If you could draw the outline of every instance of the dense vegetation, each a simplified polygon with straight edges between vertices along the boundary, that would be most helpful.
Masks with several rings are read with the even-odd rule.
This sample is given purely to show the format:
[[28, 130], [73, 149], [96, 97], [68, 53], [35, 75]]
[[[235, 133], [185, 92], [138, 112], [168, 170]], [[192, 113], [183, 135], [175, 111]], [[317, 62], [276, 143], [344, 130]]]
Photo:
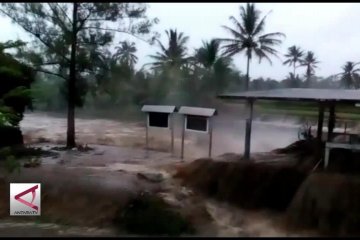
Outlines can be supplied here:
[[24, 45], [24, 43], [20, 41], [13, 42], [9, 41], [4, 43], [0, 43], [0, 77], [1, 81], [0, 94], [0, 133], [1, 137], [0, 142], [0, 148], [2, 147], [14, 145], [23, 145], [23, 140], [19, 125], [19, 124], [22, 119], [26, 107], [32, 108], [32, 101], [30, 91], [30, 86], [35, 79], [35, 75], [32, 69], [28, 66], [17, 61], [10, 55], [4, 52], [5, 49], [14, 48]]
[[[68, 120], [67, 147], [75, 147], [75, 107], [84, 107], [89, 110], [94, 109], [110, 110], [119, 109], [124, 113], [143, 104], [190, 104], [196, 106], [210, 106], [217, 94], [224, 91], [257, 90], [304, 87], [321, 88], [359, 88], [358, 63], [348, 62], [343, 66], [343, 71], [325, 78], [315, 75], [319, 62], [314, 51], [305, 51], [296, 45], [289, 47], [284, 64], [291, 68], [289, 75], [283, 79], [258, 78], [251, 79], [250, 68], [251, 62], [256, 56], [260, 61], [264, 59], [272, 63], [272, 57], [280, 54], [276, 49], [285, 35], [279, 32], [267, 33], [265, 28], [266, 18], [256, 9], [255, 4], [248, 4], [240, 8], [240, 14], [236, 17], [231, 17], [232, 26], [223, 26], [230, 37], [215, 39], [207, 39], [194, 52], [188, 49], [189, 36], [175, 29], [166, 30], [167, 42], [158, 41], [159, 33], [151, 31], [152, 27], [158, 23], [158, 19], [151, 19], [146, 16], [147, 5], [138, 3], [2, 3], [0, 11], [32, 36], [32, 43], [18, 48], [16, 58], [31, 65], [37, 73], [32, 92], [37, 110], [60, 111], [67, 109]], [[136, 45], [131, 41], [134, 37], [152, 44], [158, 51], [150, 57], [154, 60], [138, 70], [135, 66], [138, 60]], [[243, 53], [246, 57], [241, 65], [246, 68], [245, 75], [233, 65], [232, 56]], [[118, 43], [114, 42], [115, 36], [120, 35], [129, 38]], [[5, 112], [0, 110], [0, 119]]]
[[5, 49], [14, 48], [24, 45], [24, 43], [19, 41], [15, 42], [9, 41], [8, 42], [0, 44], [0, 77], [1, 81], [0, 94], [0, 126], [7, 126], [18, 127], [19, 122], [21, 121], [26, 107], [32, 107], [31, 95], [29, 90], [31, 85], [35, 79], [34, 73], [30, 67], [17, 61], [10, 55], [4, 52]]

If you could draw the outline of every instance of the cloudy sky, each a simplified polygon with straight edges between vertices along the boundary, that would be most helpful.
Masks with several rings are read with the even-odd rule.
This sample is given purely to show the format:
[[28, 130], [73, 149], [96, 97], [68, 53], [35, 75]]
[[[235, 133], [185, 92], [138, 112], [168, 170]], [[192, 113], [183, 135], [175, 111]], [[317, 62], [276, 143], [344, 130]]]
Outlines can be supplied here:
[[[296, 45], [308, 50], [314, 51], [320, 62], [317, 72], [321, 76], [327, 76], [341, 71], [341, 66], [347, 61], [360, 61], [360, 29], [358, 25], [360, 21], [360, 3], [258, 3], [257, 8], [265, 14], [272, 10], [267, 19], [265, 32], [281, 31], [287, 35], [282, 44], [278, 49], [282, 56], [289, 46]], [[179, 31], [183, 32], [190, 37], [188, 48], [192, 52], [194, 48], [201, 46], [203, 40], [209, 40], [216, 37], [225, 37], [229, 35], [221, 28], [221, 24], [231, 26], [229, 16], [234, 15], [237, 19], [239, 15], [239, 6], [244, 3], [151, 3], [148, 12], [149, 17], [157, 17], [161, 22], [154, 28], [161, 33], [161, 41], [166, 42], [165, 29], [175, 28]], [[252, 78], [261, 76], [282, 79], [292, 70], [288, 66], [283, 66], [281, 61], [275, 58], [272, 66], [265, 61], [260, 64], [255, 60], [252, 64], [250, 69]], [[24, 37], [25, 35], [7, 19], [1, 17], [0, 41]], [[136, 41], [138, 47], [139, 67], [152, 60], [147, 56], [157, 51], [156, 46], [152, 46]], [[234, 58], [236, 67], [244, 72], [246, 67], [246, 58], [241, 55]]]

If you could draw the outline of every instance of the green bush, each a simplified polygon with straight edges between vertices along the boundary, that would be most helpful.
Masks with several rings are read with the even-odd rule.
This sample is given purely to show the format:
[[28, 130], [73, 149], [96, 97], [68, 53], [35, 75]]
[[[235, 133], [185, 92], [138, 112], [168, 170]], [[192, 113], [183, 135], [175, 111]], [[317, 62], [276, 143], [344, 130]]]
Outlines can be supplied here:
[[12, 173], [16, 170], [20, 173], [21, 166], [20, 164], [12, 154], [11, 148], [7, 147], [0, 149], [0, 158], [5, 160], [4, 163], [4, 168], [7, 172], [11, 174]]
[[14, 173], [12, 172], [16, 171], [20, 174], [21, 169], [21, 165], [18, 160], [16, 160], [14, 156], [10, 156], [6, 159], [5, 164], [5, 169], [10, 173]]

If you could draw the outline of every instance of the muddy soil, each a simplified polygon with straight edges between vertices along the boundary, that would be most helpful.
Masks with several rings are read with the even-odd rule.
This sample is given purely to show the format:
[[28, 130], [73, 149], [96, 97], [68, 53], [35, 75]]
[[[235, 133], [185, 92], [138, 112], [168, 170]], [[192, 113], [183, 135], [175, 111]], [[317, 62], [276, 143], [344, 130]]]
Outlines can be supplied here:
[[[32, 225], [8, 225], [7, 231], [0, 226], [0, 232], [5, 236], [13, 236], [12, 228], [19, 234], [28, 230], [35, 236], [47, 235], [56, 236], [63, 234], [69, 234], [75, 236], [91, 236], [97, 233], [102, 236], [117, 235], [111, 227], [110, 220], [115, 209], [111, 203], [123, 204], [130, 196], [144, 190], [157, 193], [176, 209], [192, 220], [198, 231], [198, 236], [306, 236], [306, 234], [290, 233], [278, 227], [277, 220], [282, 217], [264, 212], [250, 213], [203, 196], [182, 187], [172, 176], [178, 166], [199, 157], [207, 156], [207, 135], [187, 134], [185, 156], [184, 160], [178, 158], [180, 150], [180, 127], [176, 129], [175, 156], [171, 156], [169, 152], [170, 134], [166, 131], [150, 131], [151, 140], [150, 145], [152, 150], [147, 153], [144, 149], [145, 144], [144, 123], [124, 123], [107, 120], [76, 119], [77, 143], [88, 144], [95, 150], [87, 152], [80, 152], [76, 150], [60, 151], [58, 157], [48, 157], [42, 159], [42, 164], [39, 168], [22, 169], [21, 175], [11, 175], [8, 180], [15, 182], [40, 182], [44, 184], [43, 194], [48, 193], [53, 204], [45, 203], [42, 208], [49, 221], [62, 225], [64, 219], [71, 219], [66, 224], [75, 228], [66, 232], [62, 228], [46, 229]], [[64, 118], [51, 117], [45, 114], [27, 114], [21, 124], [26, 143], [39, 147], [50, 149], [64, 143], [65, 136], [66, 122]], [[270, 128], [268, 124], [254, 123], [252, 152], [263, 152], [288, 145], [291, 141], [297, 138], [297, 126], [275, 126]], [[213, 156], [220, 155], [229, 152], [242, 153], [243, 139], [243, 123], [240, 115], [238, 119], [232, 120], [219, 118], [215, 123]], [[0, 211], [1, 222], [5, 223], [14, 224], [25, 220], [18, 218], [9, 220], [7, 207]], [[163, 180], [155, 181], [138, 177], [139, 173], [144, 174], [161, 174]], [[96, 211], [88, 213], [84, 210], [80, 211], [81, 206], [87, 206], [96, 200], [98, 206]], [[68, 193], [57, 202], [56, 201], [61, 191]], [[73, 199], [74, 194], [81, 196], [77, 201]], [[2, 204], [7, 206], [8, 202], [6, 197]], [[93, 233], [86, 233], [88, 228], [92, 228]], [[69, 207], [68, 201], [72, 202], [75, 207]], [[94, 214], [97, 210], [104, 214]], [[35, 220], [31, 220], [29, 224], [33, 224]]]
[[[95, 150], [83, 153], [76, 151], [61, 152], [58, 158], [45, 158], [40, 167], [27, 169], [23, 168], [20, 175], [14, 174], [8, 177], [10, 182], [42, 182], [42, 193], [47, 199], [42, 202], [42, 217], [45, 225], [33, 224], [39, 220], [33, 218], [31, 223], [28, 217], [15, 219], [8, 217], [8, 200], [3, 201], [0, 214], [3, 223], [10, 227], [0, 229], [1, 236], [21, 236], [24, 231], [29, 231], [31, 236], [116, 236], [120, 235], [112, 227], [111, 220], [119, 205], [124, 205], [129, 198], [142, 191], [153, 192], [166, 201], [170, 206], [179, 211], [190, 220], [197, 230], [197, 236], [221, 236], [228, 237], [251, 236], [309, 236], [309, 234], [291, 233], [280, 227], [281, 215], [267, 212], [254, 212], [242, 210], [233, 206], [206, 197], [182, 186], [179, 181], [172, 177], [176, 170], [185, 163], [179, 159], [169, 158], [169, 154], [160, 152], [152, 152], [151, 155], [155, 158], [146, 158], [143, 151], [122, 147], [91, 145]], [[161, 181], [153, 181], [139, 176], [139, 174], [161, 174]], [[55, 145], [47, 144], [48, 149]], [[94, 200], [97, 208], [92, 207]], [[36, 146], [44, 146], [44, 143]]]

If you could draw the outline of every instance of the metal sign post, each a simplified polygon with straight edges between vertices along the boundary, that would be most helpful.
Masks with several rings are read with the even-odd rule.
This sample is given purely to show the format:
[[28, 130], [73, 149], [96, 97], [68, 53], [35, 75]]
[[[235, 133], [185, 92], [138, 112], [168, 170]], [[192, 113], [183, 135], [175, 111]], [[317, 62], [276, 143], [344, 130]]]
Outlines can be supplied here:
[[171, 147], [172, 157], [174, 154], [174, 124], [173, 113], [176, 112], [176, 107], [174, 106], [149, 105], [144, 105], [142, 108], [142, 112], [144, 112], [147, 114], [146, 131], [146, 157], [148, 157], [149, 153], [149, 128], [161, 128], [170, 129], [171, 134]]
[[[146, 125], [146, 146], [145, 144], [146, 148], [146, 152], [145, 156], [147, 159], [149, 155], [148, 150], [149, 152], [148, 136], [148, 124], [147, 122]], [[148, 120], [146, 121], [148, 122]], [[148, 119], [148, 116], [147, 117]]]
[[251, 130], [252, 126], [253, 110], [253, 100], [249, 100], [247, 103], [247, 107], [249, 111], [249, 116], [246, 120], [245, 140], [244, 157], [246, 160], [250, 160], [250, 156], [251, 140]]
[[184, 147], [185, 131], [185, 118], [187, 117], [183, 116], [182, 132], [182, 136], [181, 149], [181, 159], [183, 159], [184, 155]]
[[213, 121], [211, 117], [208, 121], [209, 121], [209, 155], [208, 153], [209, 157], [210, 158], [211, 158], [212, 148], [212, 138], [213, 134], [212, 131], [213, 133], [212, 129], [213, 131], [212, 123]]
[[170, 119], [171, 137], [171, 152], [173, 158], [174, 156], [174, 118], [173, 114], [171, 114]]
[[208, 154], [210, 159], [211, 155], [212, 149], [212, 134], [213, 128], [212, 117], [217, 114], [216, 109], [207, 108], [189, 107], [180, 107], [179, 113], [183, 115], [183, 122], [181, 152], [181, 158], [184, 159], [184, 149], [185, 131], [189, 131], [201, 133], [205, 133], [209, 134], [209, 149]]

